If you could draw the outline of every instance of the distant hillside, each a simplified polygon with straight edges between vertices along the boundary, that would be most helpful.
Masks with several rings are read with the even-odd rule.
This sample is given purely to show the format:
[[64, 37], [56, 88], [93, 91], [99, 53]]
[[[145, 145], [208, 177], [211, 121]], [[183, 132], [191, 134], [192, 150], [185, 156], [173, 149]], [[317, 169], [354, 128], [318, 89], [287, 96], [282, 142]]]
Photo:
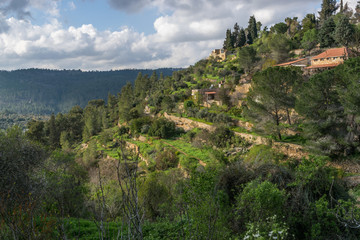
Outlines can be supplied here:
[[[141, 71], [143, 75], [147, 74], [151, 75], [154, 70], [127, 70], [83, 72], [79, 70], [54, 70], [32, 69], [27, 70], [5, 71], [0, 71], [0, 111], [8, 111], [26, 114], [30, 113], [41, 114], [47, 114], [68, 111], [71, 107], [76, 105], [85, 106], [90, 99], [106, 99], [109, 92], [116, 95], [127, 82], [134, 82], [139, 72]], [[157, 74], [163, 73], [166, 77], [174, 71], [179, 69], [156, 69]]]

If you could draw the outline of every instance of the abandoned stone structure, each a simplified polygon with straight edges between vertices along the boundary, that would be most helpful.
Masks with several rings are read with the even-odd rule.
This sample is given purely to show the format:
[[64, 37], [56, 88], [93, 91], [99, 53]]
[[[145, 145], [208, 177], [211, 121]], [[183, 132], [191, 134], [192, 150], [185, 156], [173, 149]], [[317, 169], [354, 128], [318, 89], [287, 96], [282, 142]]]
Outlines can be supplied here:
[[199, 100], [205, 107], [209, 107], [213, 104], [220, 105], [222, 105], [222, 102], [219, 97], [219, 93], [220, 89], [216, 88], [212, 89], [193, 89], [192, 92], [192, 98], [196, 101], [197, 101]]
[[209, 58], [213, 58], [220, 62], [224, 61], [224, 59], [225, 61], [228, 55], [228, 52], [226, 50], [222, 49], [216, 49], [212, 51], [209, 57]]

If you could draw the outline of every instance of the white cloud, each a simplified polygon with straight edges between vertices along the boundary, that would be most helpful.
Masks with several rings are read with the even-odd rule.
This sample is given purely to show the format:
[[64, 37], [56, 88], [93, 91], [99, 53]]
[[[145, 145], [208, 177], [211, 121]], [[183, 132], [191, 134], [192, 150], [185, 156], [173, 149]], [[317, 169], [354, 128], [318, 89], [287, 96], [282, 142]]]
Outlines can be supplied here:
[[[59, 7], [62, 0], [21, 0], [16, 12], [25, 13], [34, 8], [42, 10], [50, 17], [47, 24], [38, 26], [31, 23], [31, 19], [21, 20], [20, 15], [16, 18], [0, 14], [0, 64], [1, 68], [9, 69], [39, 67], [81, 69], [96, 69], [100, 70], [122, 68], [143, 68], [176, 67], [188, 66], [205, 57], [215, 48], [221, 48], [227, 28], [232, 28], [236, 21], [240, 26], [247, 27], [249, 16], [254, 14], [257, 20], [262, 22], [264, 27], [282, 21], [289, 16], [304, 16], [308, 13], [315, 13], [320, 5], [319, 0], [280, 0], [276, 1], [260, 0], [247, 1], [243, 0], [181, 0], [108, 0], [114, 8], [124, 11], [131, 12], [141, 11], [145, 7], [158, 9], [160, 16], [154, 20], [155, 33], [148, 35], [137, 32], [130, 27], [124, 27], [117, 31], [100, 31], [91, 24], [85, 24], [79, 27], [65, 27], [60, 21], [60, 12]], [[74, 1], [70, 1], [66, 7], [71, 10], [76, 8]], [[4, 4], [7, 6], [15, 0], [5, 0]], [[353, 5], [357, 1], [351, 0]]]

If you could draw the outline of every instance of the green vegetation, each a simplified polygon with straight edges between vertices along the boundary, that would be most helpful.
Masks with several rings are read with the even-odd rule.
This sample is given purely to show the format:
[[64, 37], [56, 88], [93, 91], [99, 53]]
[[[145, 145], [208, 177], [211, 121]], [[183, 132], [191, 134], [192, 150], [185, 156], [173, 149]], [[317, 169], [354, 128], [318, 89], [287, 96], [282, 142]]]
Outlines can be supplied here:
[[[77, 105], [84, 107], [90, 99], [106, 99], [108, 93], [115, 94], [128, 82], [133, 82], [140, 70], [126, 70], [99, 72], [100, 71], [87, 72], [83, 72], [79, 70], [56, 70], [34, 69], [26, 69], [28, 70], [5, 71], [0, 71], [0, 111], [9, 111], [21, 114], [48, 114], [69, 111], [73, 106]], [[158, 69], [157, 74], [161, 72], [166, 76], [171, 75], [175, 69]], [[141, 73], [150, 75], [154, 70], [141, 70]]]
[[[301, 22], [295, 17], [290, 17], [268, 29], [251, 16], [246, 30], [235, 24], [233, 31], [228, 28], [224, 46], [234, 54], [221, 63], [214, 59], [201, 60], [189, 68], [167, 74], [142, 72], [132, 76], [131, 82], [122, 85], [121, 91], [107, 93], [107, 101], [102, 96], [94, 94], [91, 100], [81, 96], [80, 91], [92, 87], [91, 80], [94, 75], [98, 79], [107, 76], [111, 82], [119, 72], [104, 72], [86, 73], [71, 71], [26, 70], [0, 73], [9, 76], [24, 75], [36, 85], [35, 75], [41, 73], [55, 78], [54, 85], [58, 87], [57, 74], [79, 78], [82, 84], [69, 91], [69, 101], [75, 96], [81, 98], [80, 106], [60, 105], [39, 93], [43, 100], [56, 105], [36, 105], [39, 101], [32, 99], [32, 103], [45, 113], [64, 111], [45, 118], [29, 120], [25, 133], [18, 127], [9, 127], [12, 118], [21, 117], [5, 111], [2, 117], [7, 129], [0, 132], [0, 239], [310, 239], [360, 239], [359, 187], [347, 178], [359, 175], [352, 170], [358, 165], [360, 130], [359, 124], [360, 102], [359, 88], [360, 58], [352, 58], [334, 69], [304, 77], [300, 69], [293, 67], [280, 68], [272, 66], [295, 55], [290, 51], [302, 46], [307, 53], [313, 51], [317, 44], [332, 46], [346, 45], [355, 49], [359, 46], [355, 39], [358, 33], [354, 24], [359, 15], [350, 16], [344, 5], [336, 16], [334, 1], [323, 1], [320, 19], [316, 19], [314, 14], [308, 14]], [[191, 95], [194, 88], [218, 93], [212, 100], [210, 96]], [[236, 90], [240, 85], [249, 83], [251, 87], [247, 96], [238, 96]], [[245, 132], [248, 140], [241, 138], [235, 132]], [[331, 167], [348, 163], [355, 164], [342, 168]], [[182, 117], [181, 122], [173, 122], [174, 116]], [[80, 79], [84, 75], [90, 77], [87, 83]], [[58, 96], [48, 88], [48, 95]], [[14, 91], [25, 91], [26, 85]]]

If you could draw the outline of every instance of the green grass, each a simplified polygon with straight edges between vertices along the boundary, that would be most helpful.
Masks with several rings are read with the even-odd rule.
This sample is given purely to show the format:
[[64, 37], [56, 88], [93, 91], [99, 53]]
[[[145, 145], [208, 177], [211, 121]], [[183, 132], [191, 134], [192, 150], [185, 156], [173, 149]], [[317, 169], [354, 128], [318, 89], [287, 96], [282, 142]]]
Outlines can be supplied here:
[[203, 123], [210, 125], [214, 125], [213, 124], [212, 122], [205, 121], [207, 120], [192, 117], [184, 117], [190, 119], [191, 120]]
[[158, 141], [163, 141], [170, 144], [180, 150], [187, 154], [190, 157], [194, 157], [199, 159], [203, 161], [204, 162], [209, 162], [211, 158], [211, 149], [204, 148], [202, 149], [194, 147], [191, 143], [186, 142], [185, 140], [179, 139], [175, 140], [163, 139]]
[[286, 136], [282, 136], [282, 138], [281, 142], [290, 143], [292, 143], [302, 145], [306, 144], [306, 139], [300, 135], [294, 135], [288, 136], [284, 135]]

